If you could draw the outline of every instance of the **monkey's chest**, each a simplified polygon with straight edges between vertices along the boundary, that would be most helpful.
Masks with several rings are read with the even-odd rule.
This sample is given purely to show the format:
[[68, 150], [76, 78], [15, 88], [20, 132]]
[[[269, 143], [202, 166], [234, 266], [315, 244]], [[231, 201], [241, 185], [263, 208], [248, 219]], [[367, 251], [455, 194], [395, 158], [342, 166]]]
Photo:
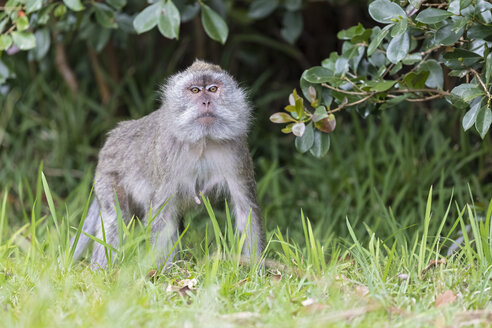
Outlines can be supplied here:
[[225, 183], [224, 172], [216, 165], [207, 161], [198, 161], [195, 165], [191, 166], [181, 177], [180, 186], [179, 188], [181, 192], [182, 196], [196, 201], [197, 196], [199, 200], [201, 194], [205, 195], [206, 197], [215, 196], [223, 191], [225, 187]]

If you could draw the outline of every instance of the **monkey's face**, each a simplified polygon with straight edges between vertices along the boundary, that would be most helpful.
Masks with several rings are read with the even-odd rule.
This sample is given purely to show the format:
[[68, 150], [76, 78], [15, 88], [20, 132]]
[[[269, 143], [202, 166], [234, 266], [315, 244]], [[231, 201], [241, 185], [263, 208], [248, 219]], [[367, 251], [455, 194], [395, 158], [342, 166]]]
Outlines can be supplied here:
[[193, 71], [187, 70], [172, 77], [165, 86], [163, 105], [164, 110], [173, 117], [174, 124], [172, 128], [175, 135], [182, 140], [193, 142], [206, 138], [217, 140], [231, 140], [247, 133], [251, 109], [247, 102], [244, 91], [240, 89], [232, 77], [224, 71], [207, 70]]

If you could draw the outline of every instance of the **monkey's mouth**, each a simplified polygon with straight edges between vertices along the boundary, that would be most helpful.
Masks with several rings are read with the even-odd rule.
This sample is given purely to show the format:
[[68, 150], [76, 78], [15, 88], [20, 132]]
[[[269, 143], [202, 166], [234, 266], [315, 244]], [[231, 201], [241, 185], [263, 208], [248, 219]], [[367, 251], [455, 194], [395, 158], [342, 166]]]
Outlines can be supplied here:
[[199, 123], [206, 124], [206, 125], [214, 123], [216, 121], [217, 117], [216, 115], [210, 112], [206, 112], [198, 116], [197, 119]]

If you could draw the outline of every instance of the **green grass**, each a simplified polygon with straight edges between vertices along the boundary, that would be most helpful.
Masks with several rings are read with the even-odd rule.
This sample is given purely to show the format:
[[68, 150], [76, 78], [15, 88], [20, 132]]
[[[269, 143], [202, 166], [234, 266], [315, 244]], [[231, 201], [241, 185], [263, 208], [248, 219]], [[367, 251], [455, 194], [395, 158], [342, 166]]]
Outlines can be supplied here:
[[[156, 277], [149, 277], [148, 273], [156, 267], [143, 240], [147, 239], [148, 230], [133, 221], [123, 228], [124, 245], [114, 254], [118, 263], [104, 271], [92, 271], [84, 261], [72, 263], [68, 238], [71, 233], [69, 221], [75, 216], [70, 212], [31, 217], [31, 222], [16, 230], [11, 229], [6, 215], [7, 197], [5, 192], [0, 211], [0, 225], [3, 229], [0, 242], [0, 298], [3, 311], [1, 325], [6, 327], [83, 326], [125, 327], [138, 326], [234, 326], [255, 325], [280, 326], [371, 326], [389, 324], [393, 326], [427, 326], [439, 323], [454, 325], [473, 321], [485, 325], [492, 310], [490, 285], [492, 258], [491, 201], [484, 221], [479, 222], [471, 207], [458, 208], [459, 217], [450, 217], [448, 211], [442, 216], [432, 212], [432, 190], [427, 200], [424, 218], [424, 233], [409, 239], [402, 237], [384, 241], [371, 231], [368, 243], [360, 241], [354, 233], [350, 221], [346, 222], [352, 240], [331, 242], [330, 252], [314, 234], [309, 220], [301, 214], [304, 238], [302, 242], [290, 240], [279, 230], [269, 236], [266, 274], [258, 274], [258, 267], [241, 264], [240, 249], [245, 237], [234, 235], [230, 216], [226, 214], [222, 226], [206, 201], [212, 225], [208, 225], [200, 240], [190, 240], [185, 233], [179, 244], [181, 259], [170, 270]], [[443, 227], [447, 221], [455, 227], [470, 224], [472, 233], [457, 251], [446, 259], [446, 263], [426, 268], [431, 260], [439, 260], [449, 242], [439, 234], [431, 238], [429, 231], [431, 220]], [[435, 308], [436, 297], [450, 289], [457, 299], [442, 307]], [[49, 187], [45, 184], [45, 193], [49, 204], [51, 199]]]
[[[119, 229], [125, 245], [111, 254], [118, 260], [109, 270], [94, 272], [87, 267], [88, 260], [72, 263], [69, 239], [76, 234], [90, 197], [92, 176], [98, 149], [114, 122], [115, 105], [104, 108], [85, 96], [74, 99], [48, 88], [40, 74], [24, 91], [14, 90], [0, 100], [0, 166], [0, 326], [13, 327], [75, 326], [269, 326], [304, 327], [348, 326], [452, 326], [475, 322], [484, 326], [492, 319], [491, 284], [492, 273], [491, 182], [492, 143], [490, 137], [480, 143], [474, 135], [463, 133], [458, 120], [462, 113], [450, 114], [448, 108], [439, 106], [433, 110], [403, 107], [363, 121], [355, 113], [339, 116], [329, 155], [321, 160], [295, 153], [292, 138], [280, 136], [278, 127], [265, 126], [275, 99], [287, 99], [284, 91], [253, 94], [253, 101], [259, 108], [250, 141], [257, 172], [259, 198], [266, 223], [268, 244], [266, 273], [259, 276], [257, 268], [242, 264], [239, 254], [244, 238], [235, 235], [227, 207], [220, 203], [189, 213], [185, 219], [186, 232], [178, 244], [182, 260], [157, 279], [146, 276], [155, 267], [148, 242], [148, 229], [136, 221]], [[142, 95], [130, 80], [121, 84], [119, 94], [132, 117], [138, 117], [152, 110], [155, 105], [148, 89]], [[457, 299], [443, 307], [435, 308], [436, 298], [450, 289]], [[456, 252], [447, 257], [448, 249], [467, 225], [470, 231]], [[190, 291], [181, 290], [186, 280], [197, 279]], [[447, 262], [429, 267], [430, 262], [443, 259]]]

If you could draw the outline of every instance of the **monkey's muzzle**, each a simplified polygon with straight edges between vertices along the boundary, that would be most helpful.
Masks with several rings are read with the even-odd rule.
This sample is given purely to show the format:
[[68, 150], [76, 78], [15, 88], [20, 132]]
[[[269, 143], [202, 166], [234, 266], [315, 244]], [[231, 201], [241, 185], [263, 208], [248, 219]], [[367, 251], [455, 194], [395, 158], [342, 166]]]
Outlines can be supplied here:
[[214, 114], [210, 112], [206, 112], [204, 113], [203, 113], [197, 117], [198, 122], [205, 125], [209, 125], [215, 122], [217, 118], [218, 117]]

